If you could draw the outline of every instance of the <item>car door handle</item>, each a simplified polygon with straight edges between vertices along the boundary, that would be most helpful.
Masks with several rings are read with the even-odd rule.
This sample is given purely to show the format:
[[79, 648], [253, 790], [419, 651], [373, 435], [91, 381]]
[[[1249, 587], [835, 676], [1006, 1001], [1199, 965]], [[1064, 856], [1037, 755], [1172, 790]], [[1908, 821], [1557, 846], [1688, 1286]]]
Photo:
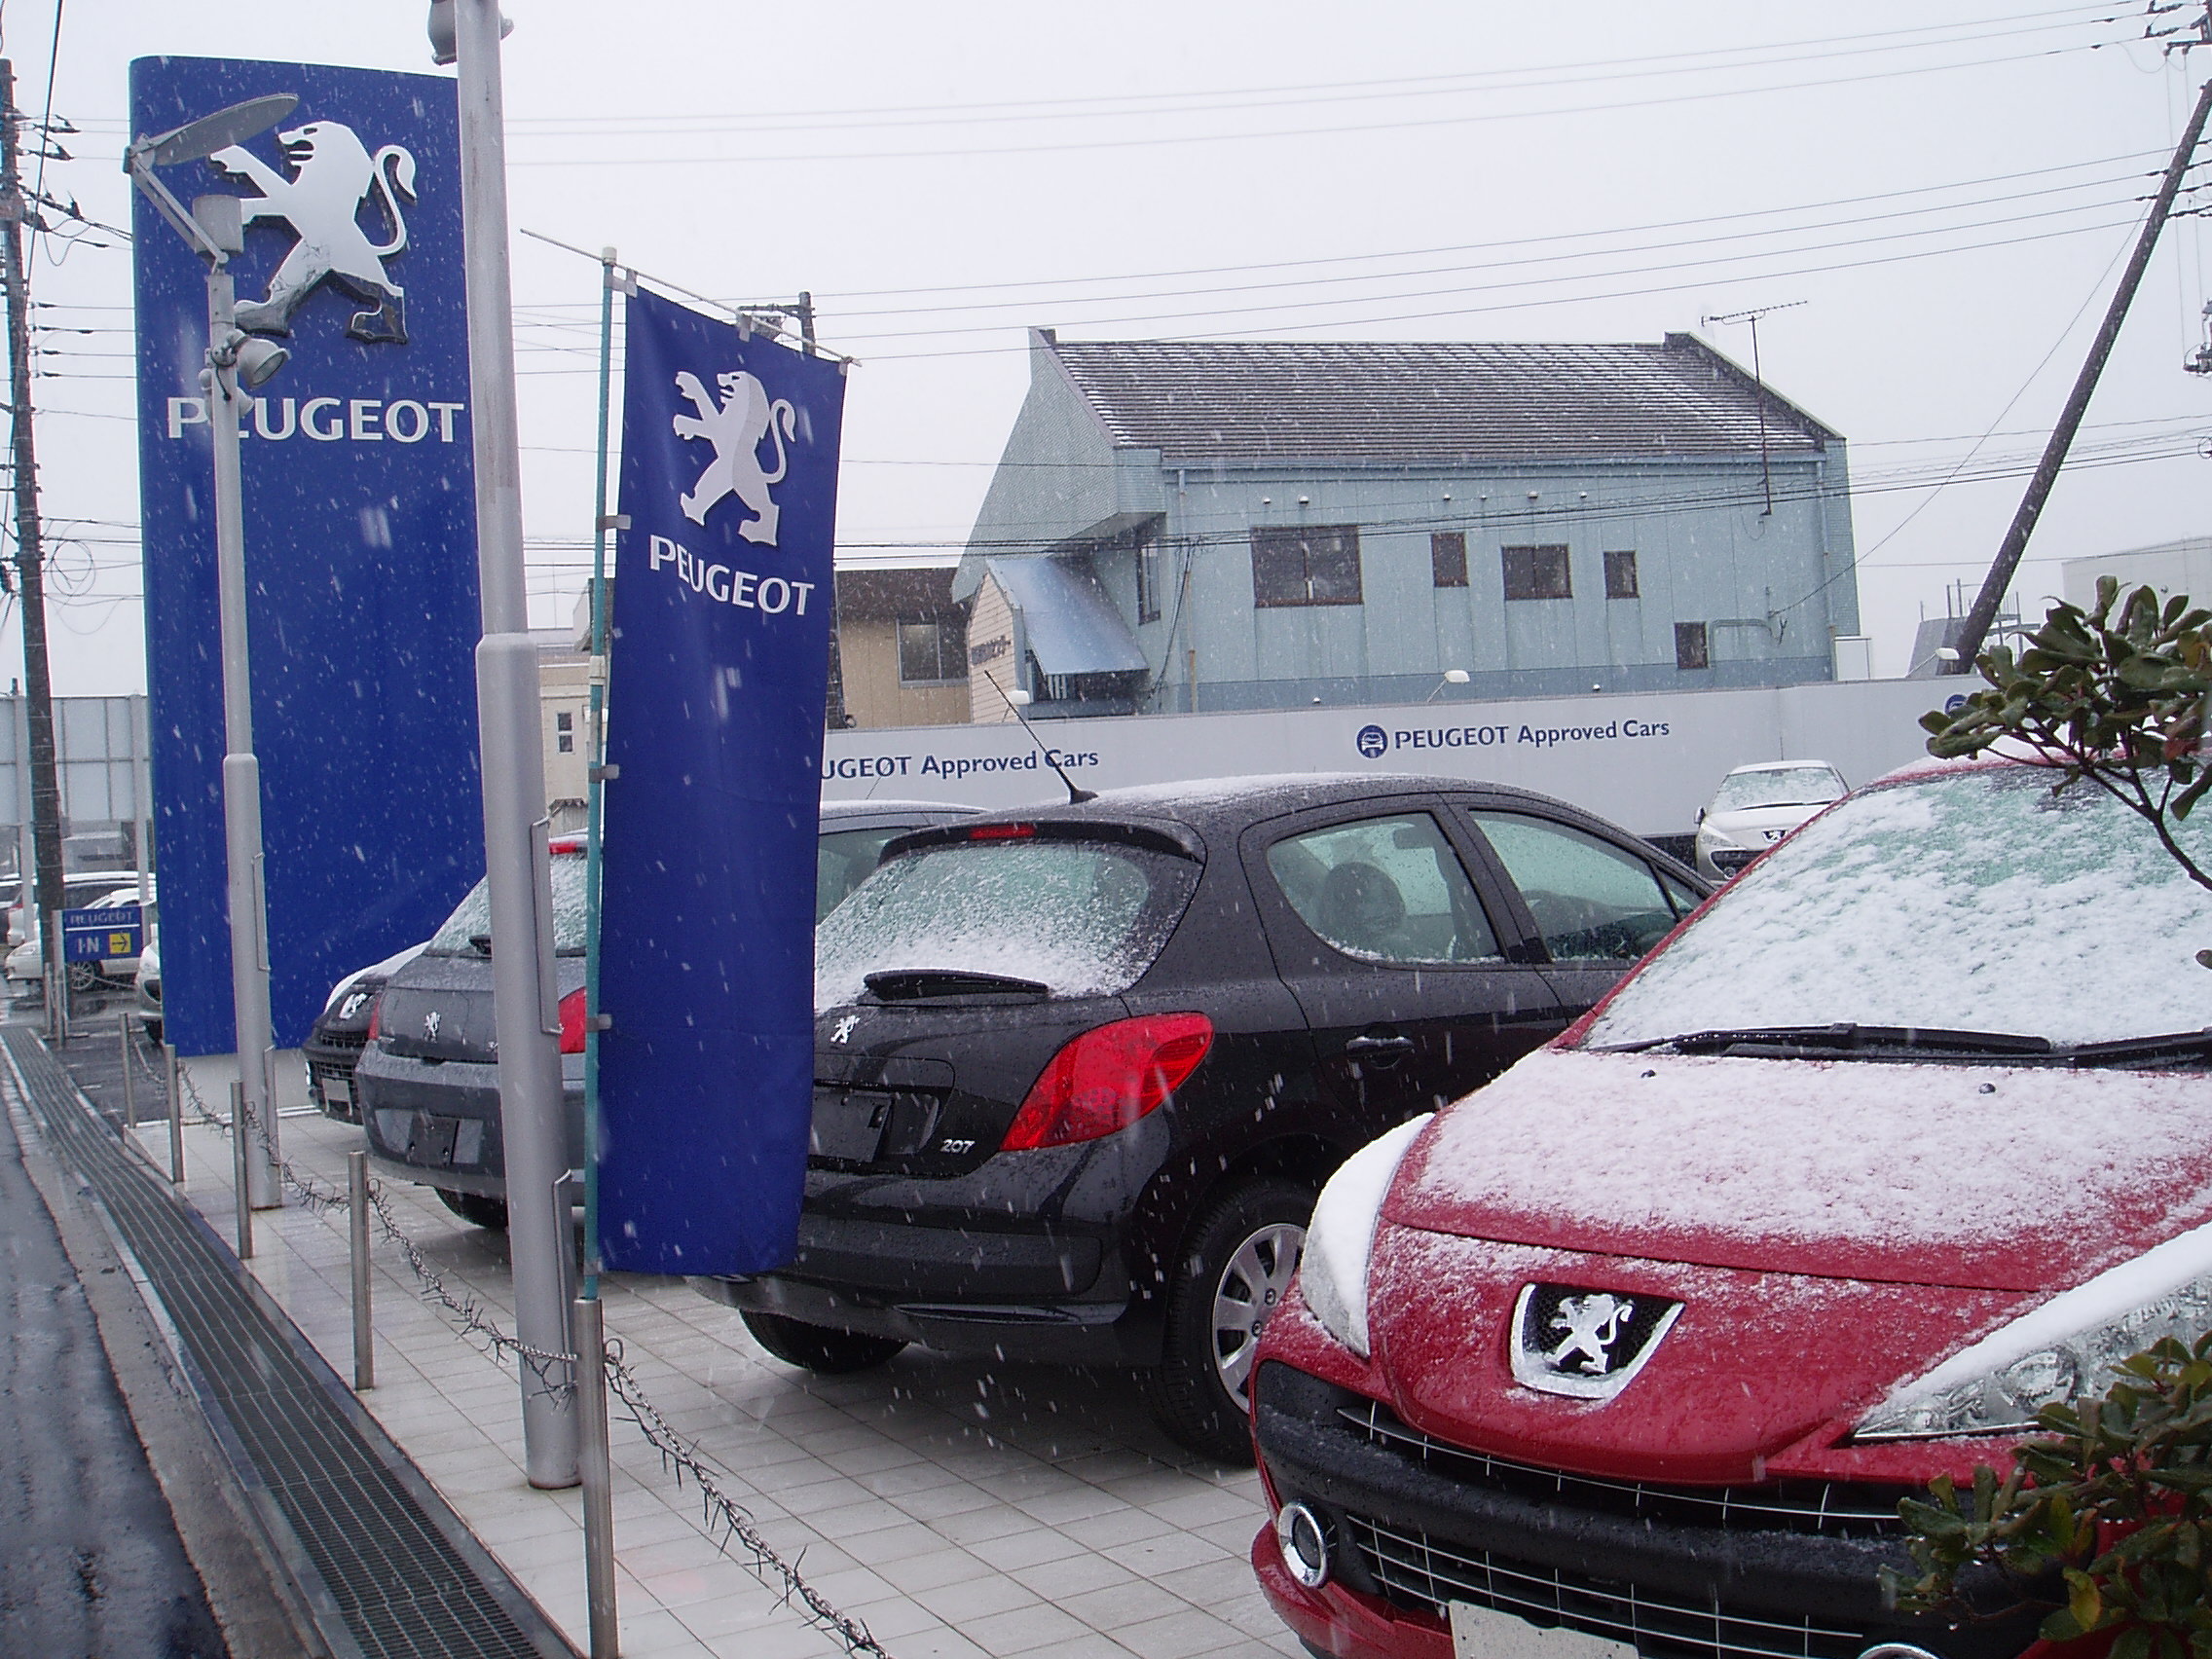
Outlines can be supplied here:
[[1362, 1035], [1348, 1040], [1345, 1046], [1345, 1054], [1356, 1060], [1363, 1060], [1383, 1068], [1394, 1065], [1416, 1051], [1417, 1046], [1413, 1039], [1402, 1035], [1379, 1036]]

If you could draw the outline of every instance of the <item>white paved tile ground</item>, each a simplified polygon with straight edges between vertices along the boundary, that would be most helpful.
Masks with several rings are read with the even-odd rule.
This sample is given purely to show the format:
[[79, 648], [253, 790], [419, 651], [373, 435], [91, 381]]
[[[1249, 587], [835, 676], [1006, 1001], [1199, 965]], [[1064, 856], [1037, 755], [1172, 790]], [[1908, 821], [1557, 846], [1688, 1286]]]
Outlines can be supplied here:
[[[1033, 1652], [1067, 1659], [1270, 1659], [1302, 1651], [1259, 1597], [1245, 1555], [1264, 1514], [1256, 1476], [1198, 1461], [1171, 1447], [1149, 1422], [1127, 1375], [958, 1360], [911, 1348], [871, 1375], [820, 1379], [775, 1362], [752, 1342], [735, 1313], [672, 1281], [612, 1275], [603, 1282], [608, 1326], [667, 1419], [688, 1437], [774, 1546], [839, 1608], [863, 1620], [896, 1659], [1005, 1659]], [[523, 1478], [518, 1382], [419, 1297], [403, 1258], [381, 1240], [376, 1250], [377, 1386], [360, 1398], [485, 1543], [580, 1647], [587, 1644], [580, 1525], [576, 1494], [535, 1493]], [[715, 1545], [690, 1488], [680, 1489], [641, 1434], [617, 1414], [613, 1431], [622, 1650], [630, 1659], [742, 1654], [748, 1659], [816, 1659], [839, 1650]], [[346, 1220], [295, 1205], [256, 1216], [255, 1273], [342, 1377], [352, 1374]], [[425, 1188], [386, 1185], [396, 1218], [436, 1269], [513, 1327], [504, 1239], [453, 1218]], [[309, 1114], [282, 1118], [283, 1155], [301, 1171], [339, 1189], [358, 1129]], [[187, 1129], [187, 1194], [226, 1238], [233, 1213], [229, 1145], [215, 1129]], [[144, 1130], [149, 1152], [166, 1161], [166, 1129]], [[219, 1107], [225, 1088], [204, 1077], [201, 1096]]]

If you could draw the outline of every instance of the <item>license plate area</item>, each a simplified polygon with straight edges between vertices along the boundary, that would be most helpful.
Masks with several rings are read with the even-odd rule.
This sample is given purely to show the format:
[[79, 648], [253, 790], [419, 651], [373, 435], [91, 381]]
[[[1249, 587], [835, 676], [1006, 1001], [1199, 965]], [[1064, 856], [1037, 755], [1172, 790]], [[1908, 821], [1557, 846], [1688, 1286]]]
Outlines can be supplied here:
[[817, 1085], [810, 1130], [810, 1158], [838, 1162], [862, 1163], [915, 1156], [925, 1149], [938, 1118], [941, 1098], [930, 1092]]
[[1630, 1643], [1565, 1628], [1541, 1628], [1518, 1616], [1456, 1600], [1448, 1606], [1455, 1659], [1637, 1659], [1637, 1649]]

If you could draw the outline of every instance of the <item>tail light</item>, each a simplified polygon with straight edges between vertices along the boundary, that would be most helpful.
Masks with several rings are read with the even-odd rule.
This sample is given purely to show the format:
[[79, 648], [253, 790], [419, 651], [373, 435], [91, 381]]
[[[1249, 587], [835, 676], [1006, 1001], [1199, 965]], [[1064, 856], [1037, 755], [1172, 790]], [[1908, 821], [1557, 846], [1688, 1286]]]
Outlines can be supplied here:
[[1103, 1025], [1070, 1040], [1048, 1063], [1028, 1092], [1002, 1141], [1002, 1150], [1028, 1150], [1088, 1141], [1117, 1132], [1153, 1111], [1189, 1077], [1208, 1051], [1214, 1033], [1210, 1019], [1200, 1013], [1139, 1016]]
[[561, 998], [558, 1009], [560, 1028], [559, 1051], [564, 1054], [579, 1054], [585, 1052], [586, 1008], [586, 990], [579, 988]]
[[371, 1000], [365, 1042], [373, 1045], [378, 1039], [381, 1032], [381, 1014], [382, 994], [381, 990]]

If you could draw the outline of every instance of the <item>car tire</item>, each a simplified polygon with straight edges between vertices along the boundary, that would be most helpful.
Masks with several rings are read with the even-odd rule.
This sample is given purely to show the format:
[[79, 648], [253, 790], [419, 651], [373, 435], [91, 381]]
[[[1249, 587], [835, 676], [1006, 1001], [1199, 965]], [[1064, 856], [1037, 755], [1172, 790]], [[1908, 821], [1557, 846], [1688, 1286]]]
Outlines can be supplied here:
[[438, 1197], [448, 1209], [470, 1225], [490, 1231], [505, 1231], [509, 1225], [508, 1206], [502, 1198], [443, 1189], [435, 1189]]
[[771, 1312], [743, 1310], [740, 1315], [749, 1332], [772, 1356], [793, 1366], [822, 1375], [840, 1375], [869, 1370], [884, 1364], [907, 1346], [906, 1342], [818, 1326]]
[[1312, 1190], [1288, 1180], [1266, 1179], [1237, 1187], [1210, 1206], [1193, 1226], [1167, 1295], [1162, 1363], [1143, 1374], [1144, 1393], [1157, 1422], [1175, 1443], [1217, 1461], [1245, 1467], [1253, 1461], [1246, 1396], [1260, 1327], [1289, 1287], [1315, 1199]]

